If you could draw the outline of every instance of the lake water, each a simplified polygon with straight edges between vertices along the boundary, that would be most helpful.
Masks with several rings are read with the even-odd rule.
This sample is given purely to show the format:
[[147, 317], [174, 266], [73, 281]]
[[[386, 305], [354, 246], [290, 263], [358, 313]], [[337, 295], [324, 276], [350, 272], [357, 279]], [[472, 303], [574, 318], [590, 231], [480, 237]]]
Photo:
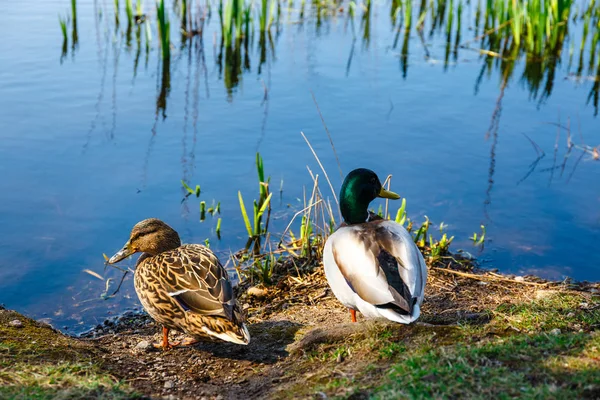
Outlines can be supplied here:
[[[600, 237], [600, 163], [579, 147], [600, 145], [593, 89], [598, 87], [596, 69], [577, 68], [581, 23], [573, 25], [551, 73], [544, 63], [538, 85], [521, 57], [508, 79], [504, 62], [469, 49], [448, 47], [444, 27], [420, 38], [415, 29], [407, 36], [392, 27], [389, 2], [373, 3], [367, 26], [358, 7], [352, 24], [346, 9], [320, 14], [308, 3], [302, 20], [299, 16], [299, 4], [282, 6], [280, 20], [271, 27], [271, 35], [262, 46], [258, 29], [248, 38], [248, 49], [221, 55], [218, 5], [213, 4], [202, 35], [182, 43], [176, 11], [169, 5], [172, 50], [169, 82], [163, 79], [153, 5], [143, 5], [151, 20], [152, 40], [147, 53], [143, 28], [138, 50], [135, 26], [128, 41], [124, 10], [119, 27], [115, 27], [113, 1], [79, 1], [77, 10], [78, 42], [73, 49], [70, 24], [66, 55], [57, 15], [70, 13], [70, 1], [21, 1], [5, 6], [0, 57], [0, 303], [75, 333], [138, 304], [130, 276], [114, 299], [99, 299], [107, 283], [90, 275], [84, 269], [118, 280], [120, 272], [104, 268], [103, 252], [110, 255], [124, 244], [133, 225], [141, 219], [158, 216], [179, 231], [184, 242], [203, 242], [207, 238], [223, 260], [244, 245], [246, 235], [236, 192], [241, 191], [247, 203], [258, 194], [254, 155], [260, 151], [275, 192], [284, 189], [276, 198], [273, 231], [281, 231], [300, 206], [304, 186], [313, 187], [307, 168], [321, 173], [300, 132], [306, 133], [338, 190], [342, 178], [311, 93], [315, 96], [332, 137], [344, 172], [367, 166], [383, 177], [393, 174], [392, 188], [406, 198], [409, 216], [420, 223], [426, 214], [436, 225], [444, 221], [455, 240], [452, 248], [468, 250], [486, 265], [513, 274], [535, 273], [550, 279], [600, 280], [600, 256], [596, 251]], [[199, 223], [199, 201], [221, 202], [222, 240], [215, 236], [216, 217]], [[473, 6], [464, 6], [460, 43], [473, 39]], [[468, 238], [484, 224], [487, 230], [485, 248], [481, 252]], [[201, 198], [185, 197], [180, 180], [202, 187]], [[566, 130], [555, 125], [570, 126], [575, 147], [568, 152]], [[109, 294], [117, 285], [111, 280]]]

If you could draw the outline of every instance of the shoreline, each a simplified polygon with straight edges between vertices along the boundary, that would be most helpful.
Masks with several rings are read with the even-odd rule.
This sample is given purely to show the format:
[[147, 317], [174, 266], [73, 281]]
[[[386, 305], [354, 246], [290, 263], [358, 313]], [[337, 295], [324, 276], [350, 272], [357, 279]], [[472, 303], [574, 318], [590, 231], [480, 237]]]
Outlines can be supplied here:
[[[474, 398], [486, 393], [492, 397], [502, 393], [532, 397], [536, 394], [592, 398], [600, 396], [600, 284], [600, 283], [553, 282], [530, 276], [512, 279], [505, 275], [451, 261], [449, 267], [429, 266], [430, 275], [421, 317], [418, 322], [407, 326], [362, 318], [355, 324], [350, 323], [348, 313], [331, 294], [319, 263], [306, 264], [303, 270], [284, 268], [274, 275], [272, 286], [251, 286], [247, 280], [238, 287], [239, 300], [246, 312], [252, 339], [248, 346], [209, 342], [163, 352], [150, 346], [159, 339], [159, 327], [142, 314], [127, 313], [82, 337], [71, 337], [12, 311], [0, 310], [0, 398], [54, 397], [127, 399], [132, 398], [232, 399], [239, 398], [386, 398], [453, 397]], [[576, 366], [559, 373], [552, 363]], [[439, 367], [457, 362], [467, 369]], [[21, 321], [21, 328], [10, 325], [16, 320]], [[506, 381], [496, 382], [503, 375], [510, 376]]]

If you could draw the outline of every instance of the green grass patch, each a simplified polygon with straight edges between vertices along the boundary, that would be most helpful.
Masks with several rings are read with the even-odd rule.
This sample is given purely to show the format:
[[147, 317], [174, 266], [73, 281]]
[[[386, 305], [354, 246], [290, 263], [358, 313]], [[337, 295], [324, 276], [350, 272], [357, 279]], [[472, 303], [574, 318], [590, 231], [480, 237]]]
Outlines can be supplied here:
[[600, 367], [592, 362], [600, 357], [600, 337], [596, 334], [591, 335], [583, 333], [557, 335], [539, 334], [531, 336], [518, 335], [504, 339], [498, 339], [469, 346], [460, 344], [409, 355], [402, 361], [393, 365], [388, 376], [388, 382], [374, 390], [373, 396], [378, 399], [399, 398], [423, 399], [428, 398], [538, 398], [596, 398], [600, 393]]
[[[596, 331], [600, 324], [600, 298], [574, 292], [540, 291], [536, 300], [506, 304], [484, 311], [492, 319], [470, 324], [459, 321], [453, 326], [433, 326], [378, 324], [345, 338], [322, 343], [307, 353], [301, 370], [312, 371], [303, 387], [293, 386], [288, 393], [325, 393], [329, 398], [368, 397], [379, 399], [420, 399], [443, 398], [480, 399], [498, 398], [563, 399], [600, 398], [600, 333]], [[343, 360], [340, 365], [337, 354], [342, 354]]]

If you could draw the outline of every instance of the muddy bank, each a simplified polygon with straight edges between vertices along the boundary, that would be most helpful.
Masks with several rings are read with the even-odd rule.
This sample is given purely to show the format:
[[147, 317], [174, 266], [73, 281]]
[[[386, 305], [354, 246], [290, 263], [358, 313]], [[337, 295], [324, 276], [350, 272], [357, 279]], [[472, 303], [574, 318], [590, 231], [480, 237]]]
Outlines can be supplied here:
[[[513, 277], [451, 266], [451, 269], [432, 267], [420, 322], [409, 326], [360, 319], [357, 324], [349, 323], [349, 313], [332, 297], [320, 268], [299, 275], [291, 272], [278, 277], [270, 288], [240, 288], [240, 300], [247, 312], [252, 341], [247, 347], [218, 342], [205, 343], [165, 351], [154, 349], [150, 343], [159, 341], [159, 327], [144, 315], [129, 314], [99, 327], [82, 338], [72, 338], [11, 311], [0, 310], [0, 398], [31, 398], [33, 393], [39, 398], [140, 398], [215, 399], [368, 397], [399, 398], [454, 397], [472, 398], [503, 393], [516, 397], [533, 397], [546, 394], [556, 397], [596, 398], [600, 396], [600, 286], [596, 283], [547, 282], [534, 277]], [[454, 366], [447, 371], [443, 365]]]

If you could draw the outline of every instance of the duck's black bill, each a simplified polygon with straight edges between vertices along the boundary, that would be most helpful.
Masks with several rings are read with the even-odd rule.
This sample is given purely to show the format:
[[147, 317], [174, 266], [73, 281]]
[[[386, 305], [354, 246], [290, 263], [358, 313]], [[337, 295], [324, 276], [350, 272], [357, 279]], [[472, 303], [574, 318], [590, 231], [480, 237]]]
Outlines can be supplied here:
[[121, 261], [129, 256], [133, 254], [133, 253], [129, 248], [127, 245], [125, 247], [111, 257], [108, 261], [109, 264], [113, 264]]
[[400, 196], [397, 194], [393, 192], [387, 190], [382, 187], [378, 195], [378, 197], [396, 200], [396, 199], [400, 199]]

